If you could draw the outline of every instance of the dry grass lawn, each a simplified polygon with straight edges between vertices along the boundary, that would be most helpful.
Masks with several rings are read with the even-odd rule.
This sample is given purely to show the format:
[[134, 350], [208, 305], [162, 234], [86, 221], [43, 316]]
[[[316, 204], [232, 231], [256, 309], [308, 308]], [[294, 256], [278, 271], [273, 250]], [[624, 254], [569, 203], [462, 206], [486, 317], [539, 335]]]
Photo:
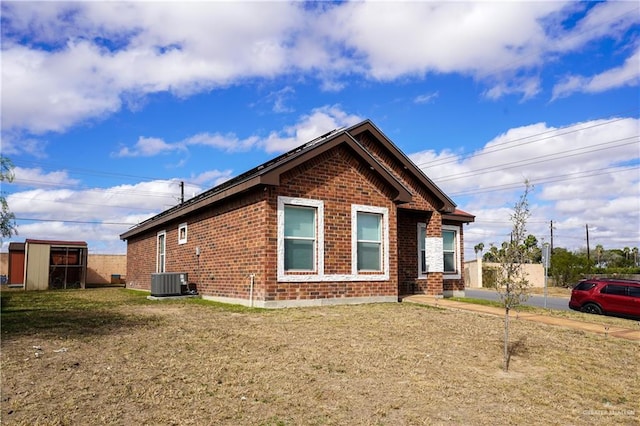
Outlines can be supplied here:
[[[91, 425], [95, 424], [146, 425], [314, 425], [527, 424], [609, 424], [636, 425], [640, 424], [639, 343], [520, 321], [512, 322], [513, 353], [508, 374], [502, 371], [502, 320], [496, 317], [430, 308], [411, 304], [382, 304], [264, 311], [225, 307], [201, 301], [147, 301], [144, 295], [118, 288], [36, 294], [12, 293], [2, 315], [1, 422], [7, 425]], [[25, 296], [38, 299], [31, 304]]]

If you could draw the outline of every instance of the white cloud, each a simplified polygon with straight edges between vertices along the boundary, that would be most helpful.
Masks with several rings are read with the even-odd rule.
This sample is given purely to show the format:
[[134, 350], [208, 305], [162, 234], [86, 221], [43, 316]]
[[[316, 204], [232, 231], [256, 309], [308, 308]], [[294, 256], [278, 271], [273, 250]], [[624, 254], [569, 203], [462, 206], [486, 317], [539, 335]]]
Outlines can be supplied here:
[[123, 147], [113, 156], [122, 157], [152, 156], [175, 151], [187, 151], [190, 146], [204, 146], [230, 153], [247, 151], [255, 147], [260, 147], [269, 153], [286, 151], [303, 144], [331, 130], [352, 125], [363, 120], [359, 116], [347, 113], [341, 109], [339, 105], [318, 107], [309, 114], [302, 116], [297, 123], [277, 131], [273, 131], [266, 137], [254, 135], [241, 139], [234, 134], [206, 133], [200, 133], [186, 138], [173, 144], [157, 138], [140, 137], [137, 143], [132, 148]]
[[[584, 18], [576, 22], [570, 30], [564, 30], [558, 21], [550, 29], [559, 28], [556, 32], [551, 34], [546, 43], [550, 52], [569, 52], [581, 48], [593, 40], [606, 37], [616, 40], [632, 26], [637, 25], [639, 8], [637, 2], [629, 1], [598, 2], [590, 9]], [[568, 11], [575, 11], [584, 9], [585, 5], [576, 2], [568, 5]], [[557, 15], [560, 21], [566, 17]]]
[[[180, 97], [240, 83], [255, 78], [272, 78], [297, 73], [319, 79], [323, 90], [334, 91], [344, 89], [346, 77], [357, 76], [385, 81], [431, 73], [461, 73], [488, 84], [486, 95], [493, 99], [510, 94], [532, 97], [540, 90], [537, 68], [547, 60], [547, 55], [573, 51], [600, 37], [617, 37], [637, 22], [637, 6], [632, 2], [609, 2], [592, 7], [571, 31], [558, 30], [561, 20], [584, 5], [558, 2], [445, 2], [408, 2], [400, 4], [385, 2], [349, 2], [312, 8], [296, 2], [198, 2], [185, 4], [177, 2], [53, 2], [47, 3], [9, 2], [3, 3], [2, 84], [3, 131], [24, 130], [33, 134], [65, 131], [76, 124], [110, 115], [150, 94], [166, 91]], [[632, 69], [632, 61], [625, 66], [587, 81], [590, 90], [603, 90], [626, 81], [637, 85], [637, 77], [625, 80]], [[274, 100], [274, 111], [288, 111], [285, 92]], [[564, 84], [571, 90], [575, 78], [569, 76]]]
[[273, 132], [266, 138], [260, 141], [260, 145], [269, 153], [287, 151], [314, 139], [315, 138], [332, 130], [343, 127], [347, 127], [363, 120], [357, 115], [345, 113], [338, 105], [326, 106], [315, 109], [309, 114], [302, 117], [295, 125], [289, 126], [278, 132]]
[[391, 2], [359, 2], [349, 3], [332, 9], [322, 22], [328, 36], [338, 45], [344, 45], [355, 52], [353, 56], [363, 59], [368, 74], [375, 79], [388, 80], [409, 74], [420, 75], [429, 72], [460, 72], [482, 75], [503, 67], [516, 68], [537, 63], [540, 59], [538, 54], [546, 37], [541, 18], [565, 7], [562, 3], [538, 2], [488, 3], [445, 3], [419, 2], [403, 3], [401, 7]]
[[566, 76], [565, 78], [554, 86], [552, 93], [552, 100], [568, 96], [576, 92], [591, 93], [597, 93], [625, 86], [636, 86], [640, 81], [640, 47], [628, 58], [627, 58], [622, 66], [613, 68], [596, 75], [588, 77], [573, 75]]
[[258, 136], [251, 136], [244, 139], [240, 139], [233, 133], [223, 135], [218, 133], [213, 134], [207, 133], [201, 133], [190, 137], [181, 142], [184, 146], [193, 146], [200, 145], [215, 148], [227, 152], [239, 152], [248, 151], [258, 143]]
[[170, 144], [158, 138], [149, 137], [140, 137], [132, 149], [125, 147], [121, 148], [114, 156], [119, 157], [148, 157], [180, 150], [184, 150], [184, 147], [180, 144]]
[[439, 95], [438, 91], [429, 93], [419, 95], [415, 97], [413, 102], [417, 104], [428, 104], [432, 103], [437, 99]]
[[193, 186], [193, 184], [200, 185], [207, 187], [214, 187], [223, 183], [233, 177], [233, 174], [231, 170], [209, 170], [201, 173], [195, 176], [192, 175], [189, 179], [190, 184], [186, 184], [185, 191], [190, 191], [191, 195], [195, 194], [201, 190], [201, 186]]
[[[6, 197], [11, 210], [18, 220], [18, 241], [22, 235], [31, 238], [91, 241], [92, 252], [113, 253], [123, 253], [126, 247], [117, 237], [134, 225], [166, 209], [176, 205], [180, 199], [180, 184], [178, 178], [170, 181], [164, 180], [143, 182], [132, 185], [120, 185], [108, 188], [72, 189], [37, 189], [13, 192]], [[228, 178], [230, 171], [210, 171], [196, 179], [206, 183], [213, 181], [220, 181]], [[202, 191], [202, 187], [193, 182], [185, 185], [185, 199]], [[66, 172], [53, 172], [46, 175], [63, 183], [62, 177]], [[38, 171], [28, 171], [29, 174], [19, 169], [20, 176], [36, 176]]]
[[[530, 232], [549, 241], [549, 223], [552, 219], [559, 230], [555, 236], [557, 246], [573, 249], [583, 247], [585, 243], [582, 239], [585, 225], [616, 231], [611, 236], [601, 240], [611, 247], [614, 242], [635, 247], [640, 239], [640, 152], [638, 148], [638, 131], [640, 118], [613, 118], [572, 124], [560, 129], [541, 123], [511, 129], [486, 143], [482, 149], [470, 154], [426, 151], [413, 154], [409, 157], [450, 196], [456, 200], [461, 208], [476, 215], [476, 221], [465, 234], [465, 244], [471, 256], [473, 246], [479, 242], [501, 244], [510, 227], [508, 212], [524, 189], [524, 180], [529, 179], [534, 186], [530, 199], [533, 214], [529, 227]], [[602, 239], [606, 234], [596, 234]]]
[[13, 169], [14, 175], [14, 179], [13, 184], [20, 186], [36, 187], [45, 186], [73, 186], [78, 185], [81, 181], [69, 177], [67, 171], [42, 172], [44, 171], [39, 168], [30, 168], [16, 167]]

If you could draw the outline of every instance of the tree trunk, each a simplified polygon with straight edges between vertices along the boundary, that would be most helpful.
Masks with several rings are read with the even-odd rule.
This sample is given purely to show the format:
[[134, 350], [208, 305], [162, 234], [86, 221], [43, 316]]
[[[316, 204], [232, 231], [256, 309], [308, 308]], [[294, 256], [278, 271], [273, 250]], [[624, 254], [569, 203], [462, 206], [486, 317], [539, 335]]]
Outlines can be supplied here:
[[505, 306], [504, 337], [504, 350], [503, 369], [506, 373], [508, 371], [509, 355], [508, 351], [509, 333], [509, 308]]

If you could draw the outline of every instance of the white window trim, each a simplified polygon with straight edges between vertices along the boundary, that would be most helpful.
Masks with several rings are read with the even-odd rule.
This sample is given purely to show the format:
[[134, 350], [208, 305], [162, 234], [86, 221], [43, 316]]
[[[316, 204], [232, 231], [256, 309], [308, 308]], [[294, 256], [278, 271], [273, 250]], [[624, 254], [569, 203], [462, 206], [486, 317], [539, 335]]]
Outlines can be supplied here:
[[[156, 240], [156, 273], [166, 272], [166, 262], [167, 244], [166, 231], [162, 230], [157, 233]], [[162, 235], [164, 242], [164, 251], [162, 254], [162, 265], [160, 262], [160, 253], [158, 241]]]
[[[443, 275], [443, 279], [461, 279], [461, 265], [460, 240], [460, 236], [461, 228], [457, 226], [447, 225], [442, 225], [442, 230], [455, 231], [456, 234], [454, 251], [455, 255], [455, 260], [457, 273], [453, 274], [447, 274], [446, 271]], [[444, 259], [444, 249], [442, 255]]]
[[[324, 201], [318, 200], [280, 196], [277, 202], [277, 280], [283, 282], [291, 282], [314, 281], [321, 280], [324, 275]], [[316, 208], [316, 242], [314, 249], [316, 262], [315, 267], [315, 273], [296, 274], [294, 270], [293, 273], [286, 273], [284, 265], [284, 253], [285, 205]]]
[[[420, 250], [420, 244], [425, 245], [425, 259], [426, 257], [426, 249], [427, 251], [426, 244], [426, 223], [419, 222], [417, 225], [417, 255], [418, 265], [417, 263], [418, 269], [418, 279], [427, 279], [427, 271], [422, 269], [422, 258]], [[421, 240], [421, 229], [425, 229], [425, 239]], [[428, 265], [427, 268], [428, 270]]]
[[[352, 233], [351, 237], [352, 267], [352, 276], [356, 277], [360, 281], [377, 281], [389, 279], [389, 236], [388, 213], [388, 208], [383, 207], [360, 205], [352, 205], [351, 212], [351, 219]], [[357, 262], [357, 216], [359, 212], [366, 213], [382, 214], [382, 254], [381, 265], [383, 269], [380, 274], [362, 273], [358, 273]]]
[[[389, 238], [388, 209], [383, 207], [352, 205], [352, 274], [338, 274], [324, 275], [324, 201], [318, 200], [281, 196], [277, 199], [277, 282], [346, 282], [369, 281], [389, 281]], [[317, 208], [316, 223], [317, 228], [316, 258], [316, 273], [306, 273], [286, 272], [284, 268], [284, 205]], [[366, 273], [361, 275], [357, 273], [357, 212], [379, 213], [383, 215], [383, 248], [383, 273], [377, 274]]]
[[[183, 223], [179, 225], [178, 230], [178, 243], [179, 245], [187, 243], [188, 235], [188, 230], [187, 223]], [[184, 238], [181, 238], [182, 231], [184, 228]]]

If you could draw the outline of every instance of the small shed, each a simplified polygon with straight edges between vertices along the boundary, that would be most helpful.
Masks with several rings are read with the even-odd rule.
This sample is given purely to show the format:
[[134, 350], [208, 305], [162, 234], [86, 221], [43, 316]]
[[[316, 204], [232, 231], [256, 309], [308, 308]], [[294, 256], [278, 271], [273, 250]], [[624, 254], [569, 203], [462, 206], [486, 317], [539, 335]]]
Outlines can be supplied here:
[[18, 279], [19, 272], [23, 271], [24, 290], [39, 290], [58, 289], [85, 288], [87, 269], [87, 258], [88, 250], [86, 242], [78, 241], [59, 241], [26, 239], [21, 252], [19, 245], [14, 246], [9, 259], [9, 269], [12, 282]]
[[8, 248], [8, 279], [7, 281], [9, 285], [21, 285], [24, 283], [25, 243], [11, 242]]

